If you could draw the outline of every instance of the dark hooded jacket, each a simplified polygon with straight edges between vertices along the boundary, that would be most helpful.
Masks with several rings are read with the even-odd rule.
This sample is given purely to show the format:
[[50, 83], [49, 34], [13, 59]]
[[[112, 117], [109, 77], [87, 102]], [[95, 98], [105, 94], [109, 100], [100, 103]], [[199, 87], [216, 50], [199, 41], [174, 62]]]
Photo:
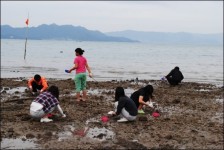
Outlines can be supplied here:
[[184, 79], [184, 77], [180, 70], [179, 71], [179, 67], [176, 67], [172, 70], [171, 71], [166, 77], [167, 78], [172, 78], [173, 81], [180, 82]]

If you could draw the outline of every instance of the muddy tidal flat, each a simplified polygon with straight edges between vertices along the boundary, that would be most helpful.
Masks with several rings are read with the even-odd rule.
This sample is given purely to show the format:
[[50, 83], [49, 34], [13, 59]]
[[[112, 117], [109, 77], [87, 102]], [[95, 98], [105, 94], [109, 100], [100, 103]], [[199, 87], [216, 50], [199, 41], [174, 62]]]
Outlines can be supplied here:
[[[223, 88], [210, 84], [190, 82], [184, 82], [177, 86], [171, 86], [165, 82], [154, 80], [141, 80], [137, 83], [131, 80], [119, 81], [114, 80], [102, 82], [87, 81], [88, 91], [88, 100], [85, 102], [76, 102], [75, 97], [74, 84], [72, 79], [63, 80], [55, 79], [48, 79], [50, 85], [55, 85], [59, 87], [60, 93], [60, 104], [67, 116], [66, 118], [61, 118], [58, 112], [54, 112], [52, 118], [55, 121], [47, 123], [42, 123], [38, 120], [32, 119], [29, 115], [29, 108], [31, 103], [34, 98], [27, 89], [27, 79], [23, 78], [1, 78], [1, 149], [223, 149]], [[145, 114], [139, 114], [136, 121], [132, 122], [118, 123], [116, 117], [109, 117], [108, 122], [102, 122], [101, 117], [107, 116], [107, 112], [113, 110], [114, 93], [116, 86], [123, 86], [128, 97], [131, 93], [147, 84], [151, 84], [154, 88], [155, 101], [158, 105], [158, 109], [161, 117], [153, 118], [151, 108], [145, 108]]]

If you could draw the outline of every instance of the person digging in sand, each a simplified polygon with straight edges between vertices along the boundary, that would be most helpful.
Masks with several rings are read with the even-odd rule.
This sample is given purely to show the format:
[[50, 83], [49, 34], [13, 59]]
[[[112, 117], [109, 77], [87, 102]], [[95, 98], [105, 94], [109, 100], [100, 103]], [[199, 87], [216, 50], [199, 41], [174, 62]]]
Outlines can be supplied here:
[[138, 113], [140, 114], [144, 114], [144, 112], [142, 108], [144, 105], [154, 109], [152, 101], [154, 96], [152, 95], [153, 91], [153, 87], [152, 85], [148, 85], [136, 91], [132, 94], [131, 93], [131, 97], [130, 97], [134, 102], [136, 105], [138, 109]]
[[30, 113], [31, 117], [39, 119], [40, 117], [40, 122], [50, 122], [54, 120], [48, 118], [48, 116], [53, 110], [57, 109], [60, 113], [63, 116], [61, 117], [66, 117], [66, 116], [61, 108], [59, 104], [59, 90], [57, 86], [50, 86], [48, 90], [42, 93], [36, 97], [33, 101], [30, 106]]
[[[69, 71], [68, 69], [68, 73], [70, 73], [74, 70], [76, 70], [76, 74], [74, 80], [76, 88], [76, 97], [78, 102], [82, 100], [82, 101], [86, 101], [87, 96], [86, 85], [86, 78], [87, 80], [86, 69], [88, 72], [90, 77], [92, 78], [93, 75], [92, 74], [89, 66], [87, 62], [87, 60], [83, 55], [84, 50], [80, 49], [82, 48], [77, 48], [75, 51], [76, 56], [74, 60], [74, 65]], [[83, 96], [81, 97], [80, 93], [82, 90]]]
[[113, 111], [108, 112], [108, 114], [115, 115], [120, 115], [121, 118], [117, 121], [120, 122], [134, 121], [136, 119], [138, 112], [137, 113], [137, 108], [135, 104], [130, 98], [126, 96], [123, 88], [121, 87], [117, 87], [115, 91], [115, 112]]
[[41, 76], [38, 74], [37, 73], [34, 77], [28, 80], [28, 86], [33, 96], [34, 95], [38, 95], [36, 94], [41, 93], [47, 90], [48, 86], [48, 85], [47, 81], [45, 77]]

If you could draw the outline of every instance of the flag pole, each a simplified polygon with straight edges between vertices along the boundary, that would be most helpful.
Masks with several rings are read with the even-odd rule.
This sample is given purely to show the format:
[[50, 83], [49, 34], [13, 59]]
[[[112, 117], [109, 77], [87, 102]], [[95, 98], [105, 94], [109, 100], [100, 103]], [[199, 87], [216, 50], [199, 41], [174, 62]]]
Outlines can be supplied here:
[[24, 55], [24, 61], [26, 57], [26, 48], [27, 42], [28, 30], [29, 18], [29, 14], [28, 12], [28, 17], [25, 23], [26, 23], [27, 26], [26, 33], [25, 48]]

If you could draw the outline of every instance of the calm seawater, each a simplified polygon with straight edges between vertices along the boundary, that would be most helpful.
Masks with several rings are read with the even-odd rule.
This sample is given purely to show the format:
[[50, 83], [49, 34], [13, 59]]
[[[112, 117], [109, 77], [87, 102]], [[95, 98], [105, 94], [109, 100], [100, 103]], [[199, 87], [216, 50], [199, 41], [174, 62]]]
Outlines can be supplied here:
[[[185, 78], [184, 81], [188, 82], [196, 82], [211, 83], [219, 85], [223, 85], [223, 46], [181, 45], [163, 45], [143, 43], [131, 43], [109, 42], [85, 42], [69, 41], [47, 40], [28, 40], [27, 45], [26, 59], [24, 59], [25, 40], [15, 40], [1, 39], [1, 78], [5, 78], [24, 77], [29, 78], [37, 74], [43, 75], [47, 78], [60, 78], [64, 79], [69, 78], [74, 78], [75, 72], [68, 74], [63, 71], [66, 69], [70, 69], [73, 65], [75, 54], [74, 50], [78, 47], [82, 47], [85, 51], [84, 55], [87, 59], [93, 73], [96, 81], [102, 81], [134, 79], [137, 77], [140, 79], [155, 80], [160, 80], [165, 75], [169, 73], [175, 66], [179, 66]], [[87, 79], [91, 81], [93, 79]]]

